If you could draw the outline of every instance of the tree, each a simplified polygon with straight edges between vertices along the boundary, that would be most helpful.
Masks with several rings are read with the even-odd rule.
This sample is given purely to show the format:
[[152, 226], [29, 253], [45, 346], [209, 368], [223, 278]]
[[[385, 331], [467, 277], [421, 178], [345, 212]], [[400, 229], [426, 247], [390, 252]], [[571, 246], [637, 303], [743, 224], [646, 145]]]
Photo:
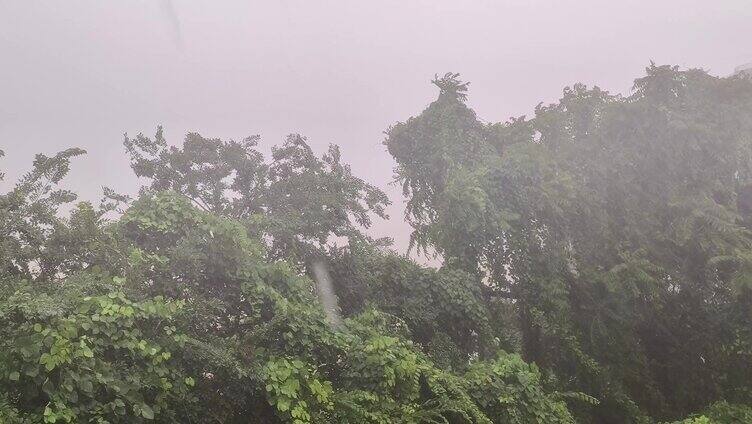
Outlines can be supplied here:
[[624, 422], [645, 416], [680, 417], [725, 396], [749, 403], [749, 377], [733, 371], [749, 360], [749, 342], [749, 225], [750, 144], [747, 135], [752, 123], [752, 84], [744, 78], [714, 78], [699, 70], [680, 71], [675, 67], [651, 65], [630, 97], [613, 96], [601, 90], [578, 85], [567, 89], [557, 104], [537, 107], [534, 119], [519, 118], [500, 124], [482, 124], [465, 103], [465, 86], [453, 73], [433, 82], [442, 89], [437, 100], [420, 115], [391, 127], [385, 144], [398, 163], [397, 174], [409, 199], [407, 215], [415, 230], [414, 239], [421, 248], [432, 247], [444, 257], [446, 267], [457, 267], [482, 275], [482, 285], [494, 295], [514, 298], [525, 358], [565, 379], [561, 385], [595, 395], [603, 401], [591, 419], [596, 422]]
[[[386, 141], [408, 200], [407, 218], [414, 228], [413, 247], [436, 251], [444, 260], [439, 269], [422, 266], [364, 234], [374, 216], [383, 218], [388, 199], [381, 191], [354, 175], [334, 145], [317, 157], [302, 136], [292, 135], [266, 159], [257, 149], [257, 136], [236, 143], [189, 134], [181, 146], [168, 146], [160, 128], [153, 140], [141, 135], [124, 140], [135, 174], [149, 181], [134, 200], [106, 189], [100, 207], [81, 201], [59, 185], [80, 149], [69, 149], [50, 157], [38, 154], [33, 167], [0, 201], [0, 423], [127, 422], [488, 424], [493, 423], [705, 423], [748, 422], [752, 403], [752, 160], [752, 81], [742, 78], [715, 78], [702, 71], [651, 65], [628, 98], [576, 84], [556, 104], [537, 106], [535, 116], [494, 124], [482, 123], [466, 103], [468, 85], [451, 73], [434, 79], [440, 95], [422, 114], [390, 128]], [[318, 298], [314, 266], [328, 269], [341, 318], [334, 326]]]
[[[0, 419], [13, 423], [108, 422], [249, 422], [497, 423], [512, 417], [519, 422], [573, 423], [561, 394], [548, 391], [537, 368], [524, 363], [518, 356], [499, 353], [481, 361], [468, 353], [479, 348], [459, 345], [474, 338], [462, 332], [487, 327], [474, 287], [465, 285], [469, 276], [460, 272], [436, 273], [384, 252], [365, 238], [351, 238], [368, 253], [359, 260], [391, 262], [409, 275], [387, 275], [396, 302], [414, 274], [424, 279], [412, 300], [395, 309], [373, 301], [380, 294], [372, 293], [350, 310], [341, 327], [332, 329], [317, 298], [313, 281], [295, 264], [274, 258], [252, 224], [227, 215], [233, 202], [202, 203], [182, 192], [146, 190], [118, 216], [107, 220], [104, 209], [96, 210], [87, 203], [79, 203], [66, 219], [54, 205], [45, 211], [56, 220], [37, 240], [45, 255], [16, 256], [14, 266], [0, 273]], [[275, 151], [280, 183], [271, 187], [334, 193], [343, 180], [355, 184], [333, 149], [320, 163], [304, 146], [292, 143], [288, 152]], [[421, 345], [429, 333], [443, 332], [465, 353], [463, 368], [452, 369], [433, 348]], [[428, 323], [422, 313], [457, 322], [457, 328], [444, 329]], [[310, 233], [351, 227], [340, 214], [337, 222], [313, 227]], [[53, 264], [54, 272], [36, 275], [31, 261]], [[328, 262], [348, 263], [330, 248]], [[3, 224], [8, 229], [15, 215], [5, 213]], [[418, 296], [430, 296], [419, 311]], [[30, 204], [34, 199], [21, 198], [20, 204]], [[494, 381], [494, 387], [484, 387], [484, 381]], [[466, 324], [465, 314], [476, 314]], [[365, 223], [364, 208], [358, 222]]]
[[0, 195], [0, 264], [3, 274], [30, 279], [38, 278], [43, 279], [55, 276], [57, 263], [50, 260], [45, 245], [49, 236], [61, 222], [57, 212], [61, 205], [74, 201], [76, 197], [73, 192], [55, 187], [69, 170], [70, 159], [85, 153], [82, 149], [70, 148], [51, 157], [40, 154], [36, 156], [32, 170], [23, 176], [10, 192]]
[[385, 208], [390, 202], [383, 192], [352, 174], [349, 166], [342, 163], [339, 148], [333, 144], [321, 158], [315, 156], [304, 137], [296, 134], [289, 135], [282, 146], [272, 148], [271, 162], [265, 162], [263, 155], [255, 149], [259, 136], [249, 137], [240, 142], [205, 138], [195, 133], [188, 134], [182, 147], [169, 147], [160, 126], [153, 140], [140, 134], [134, 139], [126, 137], [124, 145], [131, 158], [132, 167], [137, 176], [150, 179], [150, 191], [172, 190], [185, 196], [202, 210], [242, 221], [255, 233], [271, 240], [270, 252], [274, 257], [306, 262], [333, 238], [356, 239], [366, 238], [359, 229], [371, 226], [371, 214], [386, 219]]

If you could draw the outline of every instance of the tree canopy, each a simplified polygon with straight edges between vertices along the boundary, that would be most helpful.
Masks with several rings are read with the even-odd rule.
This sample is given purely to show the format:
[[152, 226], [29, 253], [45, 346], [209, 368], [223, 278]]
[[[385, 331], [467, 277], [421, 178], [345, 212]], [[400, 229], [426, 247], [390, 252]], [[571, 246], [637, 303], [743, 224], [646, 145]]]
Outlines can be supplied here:
[[[372, 219], [386, 219], [387, 196], [344, 163], [337, 145], [317, 156], [302, 135], [292, 134], [266, 158], [258, 148], [259, 136], [234, 142], [189, 133], [181, 144], [168, 143], [160, 127], [153, 138], [125, 136], [124, 146], [134, 172], [145, 184], [134, 199], [105, 188], [101, 204], [81, 201], [63, 183], [72, 161], [86, 152], [72, 148], [51, 156], [37, 155], [31, 169], [0, 200], [0, 423], [445, 423], [747, 423], [752, 417], [752, 82], [744, 77], [716, 78], [703, 71], [651, 65], [626, 97], [578, 84], [566, 89], [558, 103], [537, 106], [534, 117], [483, 123], [468, 105], [468, 84], [452, 73], [434, 79], [440, 95], [422, 113], [390, 127], [384, 144], [397, 163], [396, 174], [407, 198], [406, 219], [413, 228], [412, 247], [440, 255], [442, 267], [426, 267], [391, 249], [388, 239], [369, 236]], [[326, 294], [317, 267], [322, 265], [336, 300], [336, 326], [320, 298]]]
[[444, 257], [446, 264], [479, 276], [478, 283], [492, 295], [513, 299], [524, 358], [554, 373], [563, 387], [592, 394], [602, 400], [589, 419], [595, 422], [628, 422], [649, 417], [666, 418], [687, 414], [720, 398], [749, 403], [752, 365], [750, 259], [750, 158], [752, 135], [752, 83], [744, 77], [716, 78], [700, 70], [679, 71], [677, 67], [650, 65], [646, 76], [636, 80], [632, 94], [626, 98], [579, 84], [565, 90], [560, 102], [537, 106], [533, 119], [519, 118], [498, 124], [483, 124], [466, 104], [466, 86], [453, 73], [433, 82], [441, 88], [440, 97], [418, 116], [390, 128], [385, 144], [398, 163], [397, 174], [408, 200], [406, 217], [414, 227], [413, 242], [419, 248], [432, 247]]

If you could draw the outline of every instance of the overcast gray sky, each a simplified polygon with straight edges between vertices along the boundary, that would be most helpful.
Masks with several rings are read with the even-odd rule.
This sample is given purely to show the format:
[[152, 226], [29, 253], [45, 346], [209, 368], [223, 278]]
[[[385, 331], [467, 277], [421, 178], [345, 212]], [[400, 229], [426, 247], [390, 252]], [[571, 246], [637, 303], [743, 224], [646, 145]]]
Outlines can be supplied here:
[[358, 175], [386, 190], [394, 202], [391, 222], [376, 222], [373, 234], [393, 236], [402, 250], [406, 245], [410, 229], [402, 221], [402, 201], [399, 187], [390, 186], [393, 162], [381, 144], [386, 127], [418, 113], [438, 94], [429, 81], [435, 73], [458, 72], [471, 83], [469, 102], [483, 120], [500, 121], [531, 112], [536, 103], [555, 101], [564, 87], [579, 81], [615, 92], [628, 92], [633, 79], [641, 75], [649, 61], [704, 68], [717, 75], [729, 75], [736, 66], [752, 60], [752, 0], [645, 0], [393, 1], [281, 1], [190, 1], [186, 0], [56, 1], [0, 0], [0, 148], [7, 152], [0, 165], [9, 175], [0, 185], [1, 193], [30, 165], [34, 152], [52, 153], [73, 145], [88, 150], [87, 157], [76, 159], [67, 183], [85, 199], [98, 201], [103, 184], [122, 192], [134, 192], [138, 184], [129, 169], [122, 147], [123, 132], [152, 134], [158, 124], [164, 125], [169, 142], [179, 143], [186, 132], [195, 131], [207, 136], [239, 139], [252, 134], [262, 134], [265, 150], [293, 131], [304, 134], [318, 153], [330, 143], [340, 144], [344, 157]]

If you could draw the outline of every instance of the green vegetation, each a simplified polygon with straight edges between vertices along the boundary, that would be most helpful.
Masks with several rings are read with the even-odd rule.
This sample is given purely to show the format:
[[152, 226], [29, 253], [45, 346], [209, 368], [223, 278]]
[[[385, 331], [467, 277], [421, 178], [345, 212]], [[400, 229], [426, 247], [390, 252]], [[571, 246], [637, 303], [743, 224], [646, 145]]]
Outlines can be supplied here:
[[[85, 152], [73, 148], [49, 157], [38, 154], [31, 171], [0, 197], [0, 423], [248, 423], [752, 423], [752, 82], [742, 77], [715, 78], [702, 71], [651, 65], [627, 98], [579, 85], [566, 89], [560, 102], [536, 108], [535, 117], [483, 124], [466, 104], [468, 86], [451, 73], [435, 80], [440, 96], [417, 116], [389, 128], [385, 145], [397, 162], [396, 175], [404, 189], [414, 248], [440, 254], [444, 266], [434, 270], [389, 250], [389, 241], [365, 235], [373, 217], [384, 218], [389, 200], [380, 190], [355, 176], [334, 145], [319, 158], [300, 135], [292, 135], [266, 159], [257, 149], [258, 137], [228, 142], [189, 133], [181, 146], [169, 146], [159, 129], [153, 139], [141, 135], [124, 141], [135, 174], [147, 181], [135, 200], [108, 190], [100, 205], [76, 201], [76, 195], [60, 187], [72, 160]], [[326, 263], [343, 321], [331, 322], [319, 301], [313, 268], [315, 263]]]

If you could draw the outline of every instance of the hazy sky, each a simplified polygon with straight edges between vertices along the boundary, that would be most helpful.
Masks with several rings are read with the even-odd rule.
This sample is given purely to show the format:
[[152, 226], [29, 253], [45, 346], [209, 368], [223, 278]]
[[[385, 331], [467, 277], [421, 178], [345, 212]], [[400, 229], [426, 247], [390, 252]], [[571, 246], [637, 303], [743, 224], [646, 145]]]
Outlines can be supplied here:
[[393, 236], [404, 249], [410, 229], [402, 222], [402, 199], [399, 187], [388, 185], [394, 164], [382, 144], [386, 127], [418, 113], [438, 94], [429, 82], [435, 73], [458, 72], [471, 83], [469, 102], [483, 120], [498, 121], [530, 112], [537, 103], [556, 101], [563, 87], [579, 81], [615, 92], [626, 92], [650, 61], [704, 68], [717, 75], [729, 75], [736, 66], [752, 60], [752, 0], [540, 1], [381, 1], [196, 1], [179, 0], [63, 1], [0, 0], [0, 148], [7, 152], [0, 165], [8, 174], [0, 192], [4, 192], [19, 174], [28, 168], [35, 152], [50, 154], [70, 146], [84, 147], [90, 154], [76, 160], [67, 183], [85, 199], [98, 201], [103, 184], [122, 192], [133, 192], [137, 186], [122, 148], [123, 132], [152, 134], [158, 124], [164, 125], [168, 141], [178, 144], [186, 132], [195, 131], [207, 136], [239, 139], [252, 134], [262, 134], [265, 150], [293, 131], [304, 134], [318, 153], [330, 143], [340, 144], [344, 158], [359, 176], [385, 189], [393, 200], [392, 222], [376, 222], [373, 234]]

